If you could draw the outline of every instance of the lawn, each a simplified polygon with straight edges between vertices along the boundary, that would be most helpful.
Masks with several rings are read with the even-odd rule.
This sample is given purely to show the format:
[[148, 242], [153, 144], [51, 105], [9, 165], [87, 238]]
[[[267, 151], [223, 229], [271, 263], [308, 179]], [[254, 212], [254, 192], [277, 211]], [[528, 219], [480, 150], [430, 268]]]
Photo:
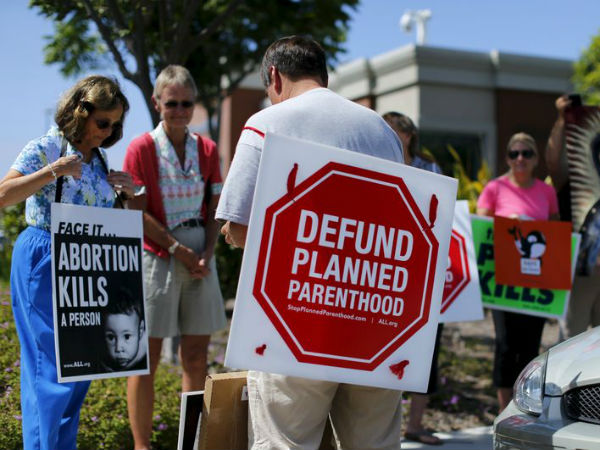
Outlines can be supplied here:
[[[133, 445], [127, 414], [126, 391], [126, 378], [121, 378], [93, 381], [81, 411], [81, 415], [78, 439], [78, 449], [83, 450], [111, 449], [109, 450], [131, 449]], [[0, 430], [0, 450], [15, 450], [23, 448], [21, 433], [19, 345], [13, 318], [7, 284], [0, 284]], [[180, 367], [161, 363], [156, 378], [156, 391], [152, 441], [153, 450], [171, 450], [177, 448], [180, 400]], [[218, 334], [209, 350], [211, 362], [210, 372], [223, 372], [224, 337]]]
[[[440, 368], [439, 392], [432, 396], [424, 421], [425, 425], [438, 431], [447, 431], [491, 424], [496, 412], [495, 392], [491, 384], [492, 335], [491, 320], [461, 324], [452, 324], [445, 327], [439, 364]], [[81, 450], [112, 449], [131, 449], [133, 445], [127, 416], [126, 393], [126, 380], [122, 378], [93, 381], [82, 410], [77, 446]], [[0, 450], [22, 449], [19, 371], [19, 346], [14, 324], [7, 284], [0, 284], [0, 430]], [[152, 444], [155, 450], [171, 450], [176, 448], [180, 405], [180, 366], [161, 363], [156, 378], [156, 392]], [[224, 372], [223, 359], [227, 338], [227, 329], [213, 336], [209, 351], [209, 372]]]

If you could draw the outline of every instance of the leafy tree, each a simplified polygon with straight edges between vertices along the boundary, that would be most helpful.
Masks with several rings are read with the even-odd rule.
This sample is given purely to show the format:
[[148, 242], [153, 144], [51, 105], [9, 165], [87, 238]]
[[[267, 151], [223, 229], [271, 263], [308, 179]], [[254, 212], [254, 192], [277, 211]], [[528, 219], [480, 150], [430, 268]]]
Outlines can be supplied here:
[[575, 64], [575, 71], [573, 79], [576, 89], [583, 97], [587, 104], [600, 104], [600, 33], [592, 38], [590, 45], [582, 54], [580, 58]]
[[[351, 10], [357, 8], [358, 0], [66, 0], [30, 0], [30, 7], [39, 9], [40, 13], [54, 21], [55, 34], [47, 37], [48, 43], [45, 48], [45, 62], [60, 64], [62, 73], [71, 76], [115, 64], [124, 78], [134, 83], [142, 92], [154, 124], [158, 123], [159, 118], [151, 103], [152, 81], [160, 70], [169, 64], [181, 64], [189, 68], [199, 87], [199, 99], [211, 117], [218, 116], [223, 99], [231, 93], [248, 74], [255, 71], [267, 46], [278, 37], [293, 34], [311, 35], [322, 44], [331, 61], [343, 50], [341, 44], [345, 41]], [[212, 138], [218, 137], [218, 128], [208, 121]]]

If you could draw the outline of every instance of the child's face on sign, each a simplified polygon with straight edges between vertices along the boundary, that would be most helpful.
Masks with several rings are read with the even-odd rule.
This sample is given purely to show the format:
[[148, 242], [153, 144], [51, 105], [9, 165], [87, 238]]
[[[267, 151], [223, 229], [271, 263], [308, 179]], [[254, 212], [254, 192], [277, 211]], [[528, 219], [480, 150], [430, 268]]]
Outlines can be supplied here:
[[106, 317], [105, 330], [104, 336], [110, 358], [112, 359], [119, 368], [126, 368], [135, 358], [138, 352], [140, 337], [140, 320], [135, 312], [130, 314], [111, 314]]

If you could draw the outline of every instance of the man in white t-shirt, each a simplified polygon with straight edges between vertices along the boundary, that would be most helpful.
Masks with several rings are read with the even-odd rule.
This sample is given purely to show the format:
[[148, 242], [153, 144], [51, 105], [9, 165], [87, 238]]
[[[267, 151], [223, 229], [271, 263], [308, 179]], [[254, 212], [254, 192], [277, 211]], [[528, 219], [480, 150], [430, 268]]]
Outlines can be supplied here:
[[[373, 111], [341, 97], [326, 88], [328, 80], [325, 55], [321, 47], [313, 40], [297, 36], [291, 36], [277, 41], [268, 48], [262, 61], [261, 76], [273, 106], [254, 114], [247, 122], [236, 147], [236, 152], [223, 189], [216, 214], [217, 219], [227, 221], [222, 229], [228, 243], [244, 248], [260, 158], [266, 131], [363, 153], [403, 163], [402, 147], [396, 133]], [[346, 449], [400, 449], [401, 395], [398, 391], [250, 371], [248, 375], [249, 410], [249, 447], [256, 450], [291, 449], [315, 449], [319, 447], [326, 421], [330, 413], [338, 447]]]

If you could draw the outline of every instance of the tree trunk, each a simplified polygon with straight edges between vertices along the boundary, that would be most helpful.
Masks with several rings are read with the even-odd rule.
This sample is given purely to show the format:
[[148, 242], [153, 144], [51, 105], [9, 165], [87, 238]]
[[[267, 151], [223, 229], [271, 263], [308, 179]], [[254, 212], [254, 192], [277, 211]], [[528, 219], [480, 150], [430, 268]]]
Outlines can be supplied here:
[[160, 121], [160, 114], [156, 110], [152, 101], [153, 89], [154, 89], [152, 85], [149, 81], [145, 80], [135, 81], [135, 83], [138, 87], [142, 93], [145, 103], [147, 107], [153, 124], [153, 128], [157, 126]]

